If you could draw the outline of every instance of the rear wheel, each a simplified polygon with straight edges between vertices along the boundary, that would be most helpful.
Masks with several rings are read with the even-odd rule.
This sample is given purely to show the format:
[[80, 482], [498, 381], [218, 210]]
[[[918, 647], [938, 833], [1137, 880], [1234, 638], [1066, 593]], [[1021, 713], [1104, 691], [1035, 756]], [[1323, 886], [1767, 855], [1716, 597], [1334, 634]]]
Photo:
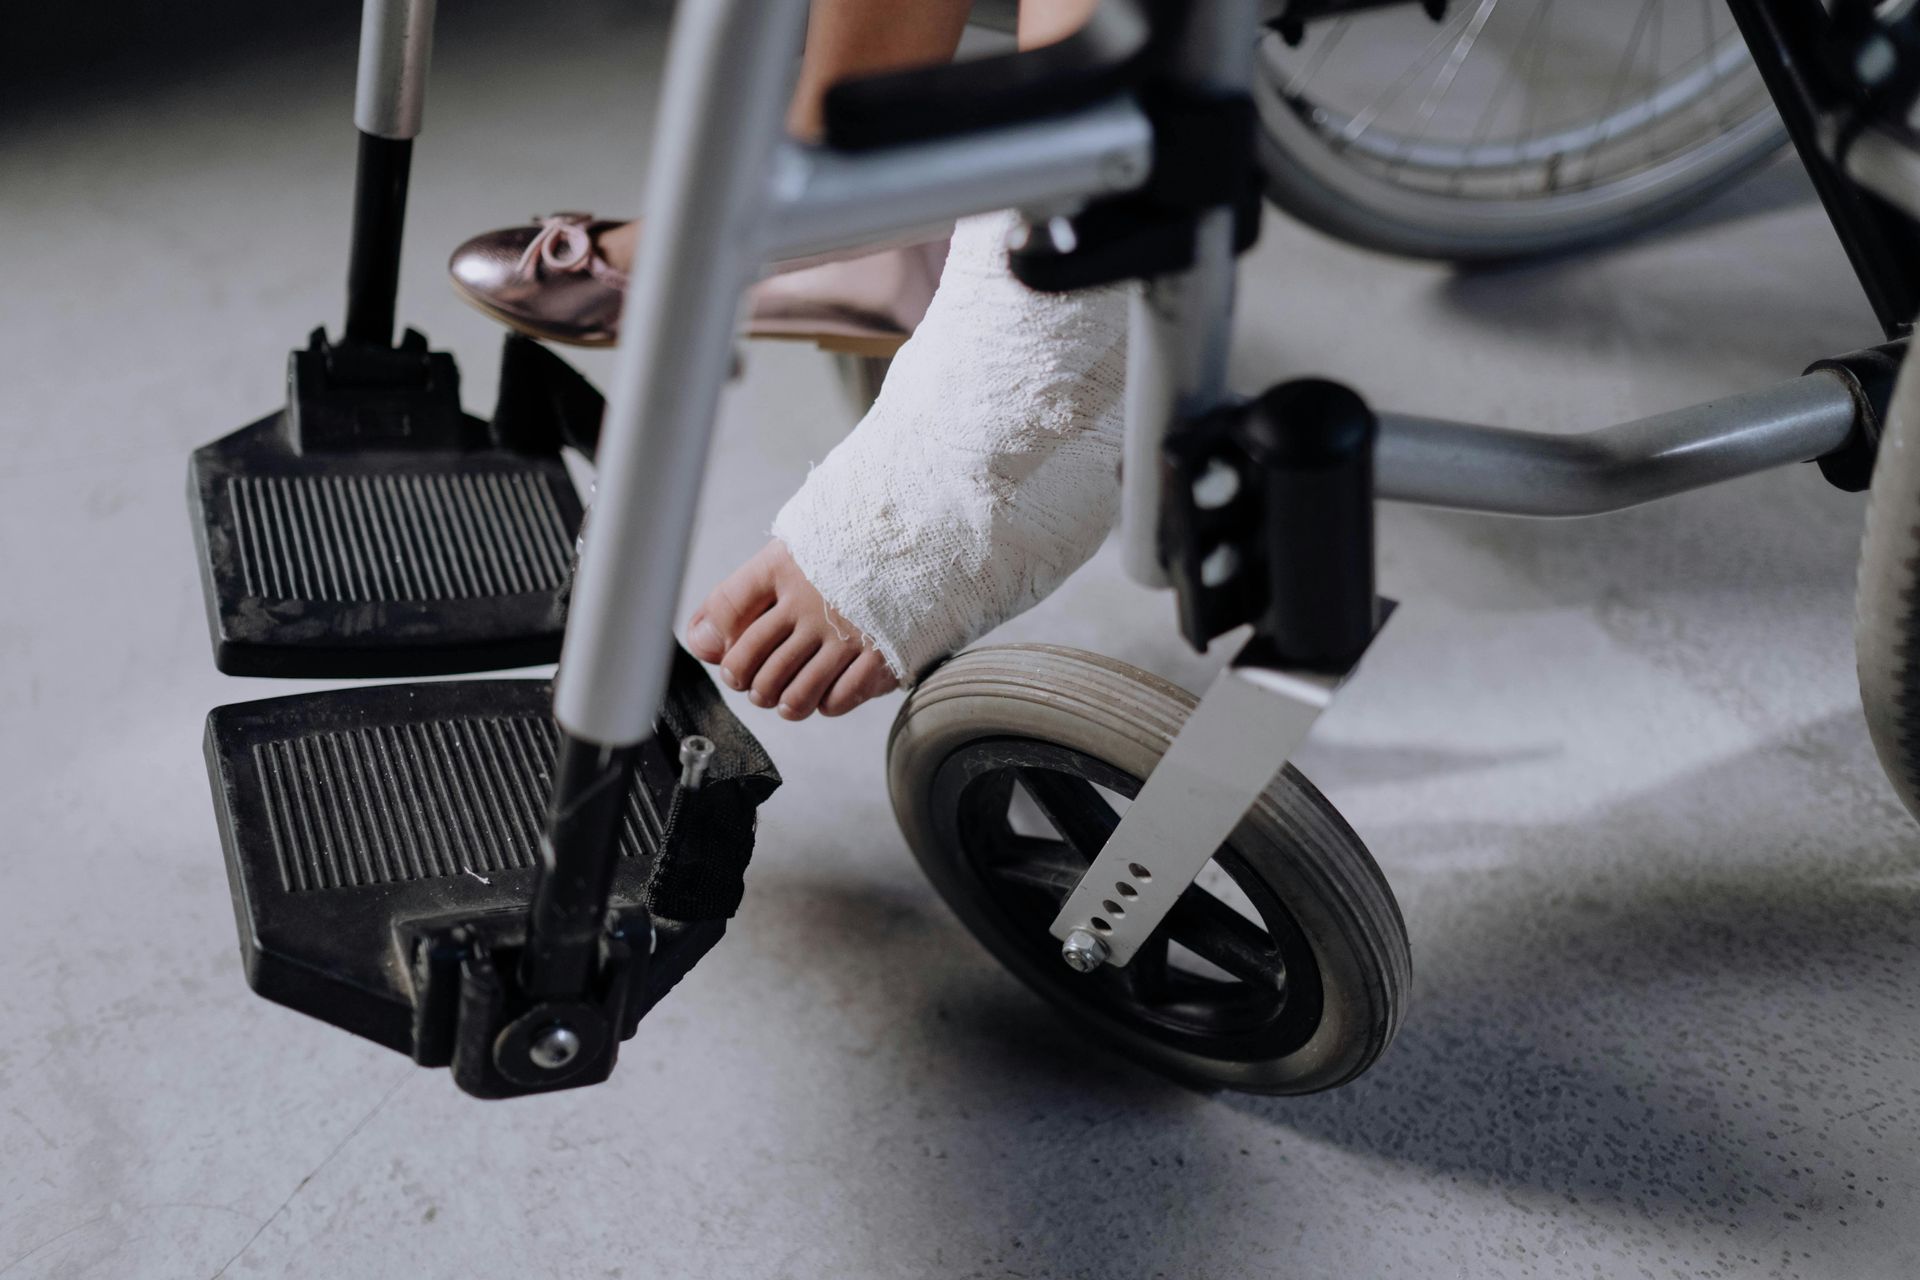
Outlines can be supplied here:
[[[1048, 926], [1194, 705], [1191, 694], [1143, 672], [1094, 655], [1044, 645], [971, 650], [939, 669], [914, 691], [895, 723], [889, 745], [889, 780], [896, 816], [929, 878], [971, 931], [1009, 968], [1090, 1032], [1153, 1069], [1194, 1083], [1264, 1093], [1298, 1093], [1333, 1087], [1361, 1073], [1384, 1051], [1399, 1023], [1411, 971], [1404, 924], [1384, 879], [1356, 835], [1303, 776], [1287, 767], [1130, 965], [1079, 975], [1065, 964]], [[1116, 884], [1117, 907], [1131, 890]]]
[[1909, 812], [1920, 819], [1920, 366], [1908, 358], [1898, 374], [1872, 476], [1857, 587], [1856, 649], [1863, 708], [1878, 758]]
[[1259, 48], [1256, 89], [1269, 194], [1275, 203], [1323, 231], [1365, 246], [1408, 255], [1471, 261], [1560, 251], [1625, 235], [1691, 207], [1761, 163], [1785, 142], [1784, 131], [1730, 16], [1716, 0], [1451, 0], [1438, 24], [1412, 3], [1309, 23], [1297, 48], [1273, 34]]

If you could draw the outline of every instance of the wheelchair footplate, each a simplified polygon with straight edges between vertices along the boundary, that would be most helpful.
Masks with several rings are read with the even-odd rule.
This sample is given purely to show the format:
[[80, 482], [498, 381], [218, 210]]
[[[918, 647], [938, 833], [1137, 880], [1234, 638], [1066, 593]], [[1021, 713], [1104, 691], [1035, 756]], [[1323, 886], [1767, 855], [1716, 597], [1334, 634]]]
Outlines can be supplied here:
[[487, 680], [385, 685], [288, 696], [216, 708], [208, 717], [205, 747], [248, 981], [257, 994], [407, 1054], [422, 1066], [446, 1066], [467, 1093], [492, 1098], [583, 1086], [604, 1080], [641, 1019], [718, 941], [739, 903], [754, 837], [756, 810], [781, 780], [760, 744], [727, 708], [699, 664], [681, 651], [655, 737], [638, 749], [618, 821], [618, 848], [595, 967], [575, 991], [532, 994], [520, 980], [559, 740], [547, 680]]

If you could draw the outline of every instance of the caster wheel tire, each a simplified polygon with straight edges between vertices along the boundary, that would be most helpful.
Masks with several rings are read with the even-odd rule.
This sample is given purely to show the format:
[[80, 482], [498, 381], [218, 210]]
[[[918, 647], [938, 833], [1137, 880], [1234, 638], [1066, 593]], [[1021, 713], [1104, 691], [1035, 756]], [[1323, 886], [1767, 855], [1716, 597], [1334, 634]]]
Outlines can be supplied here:
[[1049, 929], [1052, 919], [1196, 704], [1187, 691], [1119, 662], [1063, 647], [1019, 645], [973, 649], [939, 668], [913, 691], [893, 726], [887, 755], [890, 791], [897, 819], [924, 871], [965, 924], [998, 959], [1087, 1030], [1146, 1066], [1189, 1083], [1258, 1093], [1299, 1094], [1345, 1084], [1374, 1063], [1397, 1031], [1410, 981], [1409, 948], [1403, 920], [1381, 872], [1349, 825], [1304, 777], [1288, 765], [1131, 964], [1080, 975], [1067, 966]]

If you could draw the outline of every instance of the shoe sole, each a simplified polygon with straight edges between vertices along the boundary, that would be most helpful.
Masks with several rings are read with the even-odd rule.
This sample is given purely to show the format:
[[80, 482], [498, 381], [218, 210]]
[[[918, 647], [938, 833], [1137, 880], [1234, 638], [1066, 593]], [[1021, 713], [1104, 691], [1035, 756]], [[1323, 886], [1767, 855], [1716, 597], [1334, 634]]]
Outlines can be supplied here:
[[[750, 340], [810, 343], [823, 352], [868, 357], [892, 357], [911, 335], [905, 334], [858, 335], [818, 330], [755, 330], [750, 328], [745, 335]], [[589, 349], [607, 349], [617, 344], [615, 336], [587, 338], [531, 322], [502, 310], [455, 279], [450, 282], [461, 299], [491, 319], [519, 333], [542, 342]]]

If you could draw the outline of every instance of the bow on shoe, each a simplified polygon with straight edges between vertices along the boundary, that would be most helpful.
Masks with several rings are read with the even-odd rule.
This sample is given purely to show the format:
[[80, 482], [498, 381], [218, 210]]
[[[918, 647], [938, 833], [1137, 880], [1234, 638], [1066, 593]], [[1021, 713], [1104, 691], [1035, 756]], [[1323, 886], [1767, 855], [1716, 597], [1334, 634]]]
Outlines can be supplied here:
[[591, 214], [565, 212], [535, 219], [541, 228], [526, 247], [515, 267], [516, 274], [531, 277], [537, 265], [555, 273], [585, 271], [593, 256], [593, 242], [590, 230]]

